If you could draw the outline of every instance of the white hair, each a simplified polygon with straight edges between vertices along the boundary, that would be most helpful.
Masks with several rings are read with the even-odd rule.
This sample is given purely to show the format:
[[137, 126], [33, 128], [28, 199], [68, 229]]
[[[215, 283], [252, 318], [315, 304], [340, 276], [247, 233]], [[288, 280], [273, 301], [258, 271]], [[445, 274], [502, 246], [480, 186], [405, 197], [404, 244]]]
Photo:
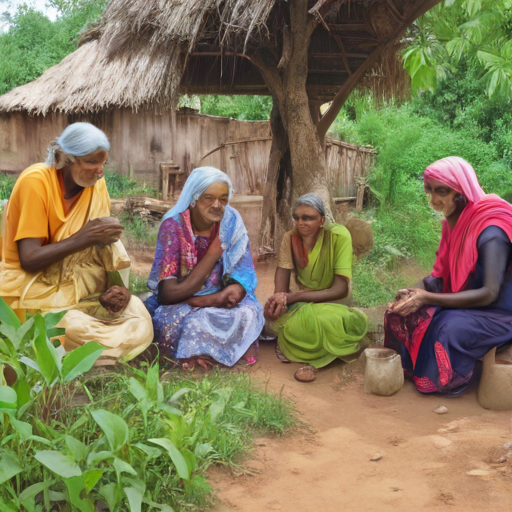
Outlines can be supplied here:
[[49, 145], [47, 158], [45, 163], [51, 167], [61, 168], [65, 165], [66, 161], [73, 161], [77, 157], [81, 157], [103, 150], [108, 152], [110, 149], [110, 143], [105, 133], [90, 123], [78, 122], [68, 126], [56, 140]]
[[294, 206], [293, 211], [295, 211], [299, 205], [303, 205], [310, 206], [314, 208], [319, 212], [321, 216], [325, 216], [326, 212], [325, 211], [325, 206], [323, 201], [319, 195], [313, 193], [309, 193], [299, 197], [296, 202]]

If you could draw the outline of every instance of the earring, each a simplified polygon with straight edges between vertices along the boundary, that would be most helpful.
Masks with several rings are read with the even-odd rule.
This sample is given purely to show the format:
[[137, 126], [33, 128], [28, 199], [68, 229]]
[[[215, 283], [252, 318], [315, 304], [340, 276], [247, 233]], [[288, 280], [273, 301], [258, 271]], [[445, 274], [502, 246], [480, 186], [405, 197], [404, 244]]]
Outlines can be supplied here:
[[196, 204], [196, 201], [195, 200], [190, 203], [190, 207], [194, 208]]

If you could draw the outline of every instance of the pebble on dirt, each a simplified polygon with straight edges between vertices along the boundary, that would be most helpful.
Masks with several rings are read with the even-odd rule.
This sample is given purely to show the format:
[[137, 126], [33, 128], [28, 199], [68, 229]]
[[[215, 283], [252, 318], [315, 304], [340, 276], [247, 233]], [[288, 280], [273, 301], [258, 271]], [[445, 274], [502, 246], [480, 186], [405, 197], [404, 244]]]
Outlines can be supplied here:
[[444, 414], [448, 413], [448, 408], [445, 406], [438, 406], [432, 411], [438, 414]]
[[371, 457], [370, 461], [374, 461], [375, 462], [381, 460], [383, 458], [383, 454], [381, 453], [376, 453]]

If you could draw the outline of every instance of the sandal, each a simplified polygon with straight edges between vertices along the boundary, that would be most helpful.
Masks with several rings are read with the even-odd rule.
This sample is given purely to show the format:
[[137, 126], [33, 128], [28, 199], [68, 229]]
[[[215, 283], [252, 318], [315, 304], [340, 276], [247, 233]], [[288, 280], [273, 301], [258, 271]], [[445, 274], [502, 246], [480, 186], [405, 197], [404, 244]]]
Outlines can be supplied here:
[[284, 363], [291, 363], [291, 361], [284, 356], [284, 355], [279, 347], [279, 346], [276, 342], [275, 351], [276, 355], [279, 360]]
[[317, 369], [311, 365], [305, 365], [297, 370], [294, 375], [295, 379], [300, 382], [311, 382], [316, 380]]
[[196, 360], [192, 358], [188, 358], [190, 359], [186, 359], [179, 361], [180, 368], [183, 370], [188, 371], [193, 371], [195, 368], [196, 364]]

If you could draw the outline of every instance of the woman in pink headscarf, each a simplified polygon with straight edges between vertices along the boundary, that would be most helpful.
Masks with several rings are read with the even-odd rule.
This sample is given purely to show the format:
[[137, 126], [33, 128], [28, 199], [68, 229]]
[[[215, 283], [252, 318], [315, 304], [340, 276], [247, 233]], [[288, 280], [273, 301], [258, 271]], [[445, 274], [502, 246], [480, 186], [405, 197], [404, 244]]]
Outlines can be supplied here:
[[417, 389], [423, 393], [441, 392], [456, 396], [463, 393], [472, 375], [475, 361], [496, 346], [504, 346], [512, 341], [512, 205], [493, 194], [486, 195], [480, 186], [473, 167], [461, 157], [447, 157], [432, 164], [424, 171], [424, 185], [432, 207], [444, 215], [441, 241], [432, 273], [418, 287], [400, 290], [385, 316], [386, 345], [401, 353], [404, 368], [413, 378]]

